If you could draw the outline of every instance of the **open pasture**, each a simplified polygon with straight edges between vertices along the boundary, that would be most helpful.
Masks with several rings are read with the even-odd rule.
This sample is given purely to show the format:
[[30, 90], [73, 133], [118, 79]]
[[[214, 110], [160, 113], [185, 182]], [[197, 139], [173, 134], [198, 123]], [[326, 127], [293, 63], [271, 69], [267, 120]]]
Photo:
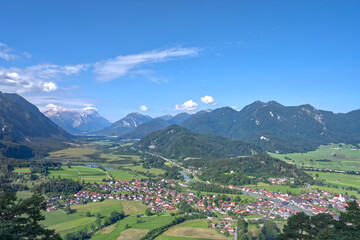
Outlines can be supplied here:
[[92, 162], [95, 160], [94, 159], [90, 157], [97, 152], [96, 146], [86, 144], [77, 147], [73, 147], [60, 150], [59, 151], [51, 152], [48, 157], [44, 158], [47, 160], [55, 161], [60, 162], [74, 162]]
[[[61, 234], [65, 234], [73, 230], [77, 230], [86, 226], [90, 227], [89, 226], [94, 223], [96, 219], [95, 217], [98, 212], [103, 216], [110, 216], [110, 212], [117, 211], [119, 212], [123, 210], [122, 202], [126, 201], [106, 200], [102, 202], [93, 203], [89, 203], [84, 205], [74, 205], [70, 207], [76, 212], [68, 215], [62, 210], [58, 210], [54, 212], [44, 212], [46, 219], [40, 223], [42, 224], [50, 229], [54, 229]], [[91, 213], [91, 217], [86, 217], [86, 211]]]
[[357, 146], [342, 144], [331, 144], [329, 145], [321, 145], [317, 150], [304, 153], [276, 154], [272, 153], [271, 152], [271, 156], [278, 158], [285, 161], [289, 163], [294, 163], [301, 167], [308, 167], [317, 168], [338, 170], [353, 171], [360, 171], [360, 149], [359, 145]]
[[354, 175], [339, 173], [326, 172], [306, 171], [309, 174], [313, 177], [316, 177], [316, 173], [319, 177], [317, 178], [324, 180], [328, 183], [339, 186], [340, 187], [350, 187], [359, 188], [360, 190], [360, 175]]
[[[109, 229], [113, 231], [107, 231], [107, 228], [111, 227], [111, 226], [105, 228], [105, 232], [111, 232], [106, 234], [103, 232], [99, 232], [94, 235], [91, 239], [96, 240], [106, 240], [129, 239], [139, 239], [145, 235], [148, 231], [153, 229], [167, 224], [171, 222], [175, 218], [170, 216], [155, 216], [145, 217], [147, 216], [142, 217], [142, 223], [137, 223], [136, 213], [122, 220], [115, 224], [117, 228], [113, 229]], [[134, 238], [127, 238], [129, 237], [129, 229], [125, 229], [126, 224], [127, 226], [128, 224], [133, 231], [130, 231], [134, 233]]]
[[[229, 238], [220, 233], [219, 233], [214, 229], [210, 228], [196, 227], [185, 227], [181, 224], [171, 228], [162, 234], [167, 237], [182, 237], [180, 238], [174, 238], [177, 239], [216, 239], [218, 240], [229, 239]], [[170, 238], [164, 238], [167, 239], [172, 239]], [[156, 238], [159, 239], [163, 239], [161, 238]]]
[[227, 237], [222, 234], [218, 233], [215, 229], [209, 228], [208, 229], [208, 225], [207, 220], [191, 220], [175, 226], [171, 228], [155, 239], [160, 240], [171, 240], [169, 239], [179, 240], [184, 239], [182, 240], [204, 239], [232, 239], [228, 237]]
[[26, 168], [16, 168], [15, 167], [14, 172], [19, 173], [23, 173], [30, 172], [30, 168], [28, 167], [24, 167]]
[[49, 173], [48, 177], [51, 178], [55, 177], [56, 179], [59, 175], [62, 178], [64, 178], [82, 181], [83, 180], [86, 182], [101, 182], [103, 178], [107, 179], [108, 177], [106, 173], [102, 170], [98, 168], [95, 168], [83, 166], [73, 166], [70, 168], [67, 166], [63, 166], [63, 170], [50, 170]]

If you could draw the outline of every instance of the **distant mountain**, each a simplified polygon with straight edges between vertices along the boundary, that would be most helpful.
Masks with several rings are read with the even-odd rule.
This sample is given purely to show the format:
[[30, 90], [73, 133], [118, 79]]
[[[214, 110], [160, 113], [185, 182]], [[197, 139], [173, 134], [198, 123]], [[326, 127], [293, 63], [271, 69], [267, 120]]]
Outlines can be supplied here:
[[165, 157], [177, 159], [196, 158], [222, 158], [242, 156], [246, 155], [247, 156], [260, 153], [265, 153], [262, 149], [252, 144], [245, 143], [241, 141], [233, 140], [217, 136], [213, 136], [195, 133], [185, 128], [176, 125], [172, 125], [163, 130], [157, 131], [149, 134], [136, 143], [135, 147], [143, 151], [147, 151], [157, 153]]
[[277, 151], [282, 152], [299, 152], [311, 150], [322, 144], [343, 142], [345, 143], [356, 144], [360, 142], [360, 110], [344, 114], [337, 114], [327, 111], [318, 110], [310, 105], [291, 106], [291, 107], [284, 106], [274, 101], [266, 102], [256, 101], [238, 112], [229, 107], [220, 108], [197, 116], [192, 116], [180, 124], [182, 126], [199, 133], [223, 136], [228, 138], [237, 139], [257, 144], [267, 150], [273, 152]]
[[129, 114], [125, 117], [109, 126], [101, 130], [94, 133], [95, 135], [102, 136], [122, 136], [129, 132], [133, 129], [142, 124], [148, 122], [152, 120], [153, 119], [149, 116], [134, 112]]
[[40, 112], [37, 107], [36, 107], [17, 94], [9, 94], [0, 92], [0, 153], [7, 157], [20, 158], [27, 158], [33, 156], [32, 148], [36, 148], [33, 152], [41, 151], [45, 151], [56, 145], [60, 145], [61, 142], [70, 139], [71, 135], [54, 123]]
[[55, 106], [43, 113], [54, 122], [64, 129], [70, 133], [75, 134], [88, 133], [98, 131], [107, 127], [111, 125], [109, 121], [100, 115], [95, 108], [73, 109], [66, 109], [58, 106]]
[[150, 121], [142, 124], [138, 126], [132, 130], [128, 133], [122, 136], [121, 137], [125, 139], [139, 139], [145, 136], [150, 133], [155, 131], [164, 129], [169, 126], [174, 124], [178, 124], [190, 117], [191, 115], [187, 113], [181, 113], [174, 116], [168, 115], [160, 117], [153, 119]]
[[162, 118], [157, 118], [142, 124], [138, 126], [129, 132], [121, 136], [121, 138], [126, 139], [140, 139], [150, 133], [155, 131], [164, 129], [170, 125], [168, 121], [167, 121]]

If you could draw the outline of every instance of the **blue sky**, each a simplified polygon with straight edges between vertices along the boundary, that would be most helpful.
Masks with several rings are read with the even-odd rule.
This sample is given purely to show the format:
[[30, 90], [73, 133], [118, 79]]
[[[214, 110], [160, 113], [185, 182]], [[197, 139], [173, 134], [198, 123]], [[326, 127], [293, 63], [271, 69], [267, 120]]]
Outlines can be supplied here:
[[360, 30], [359, 1], [212, 1], [192, 1], [21, 1], [14, 0], [1, 2], [0, 27], [0, 91], [19, 93], [42, 109], [51, 104], [68, 108], [96, 107], [102, 115], [114, 122], [128, 113], [137, 111], [154, 116], [226, 106], [236, 106], [237, 110], [256, 100], [268, 101], [275, 100], [285, 105], [296, 105], [309, 103], [319, 109], [344, 112], [360, 108]]

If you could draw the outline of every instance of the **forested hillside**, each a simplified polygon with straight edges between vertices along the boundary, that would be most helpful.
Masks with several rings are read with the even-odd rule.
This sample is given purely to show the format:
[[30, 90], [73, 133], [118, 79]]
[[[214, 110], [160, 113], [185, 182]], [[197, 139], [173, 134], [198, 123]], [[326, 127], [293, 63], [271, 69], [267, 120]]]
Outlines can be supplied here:
[[198, 134], [177, 125], [173, 125], [163, 130], [157, 131], [149, 134], [138, 142], [136, 146], [139, 150], [158, 153], [165, 157], [175, 159], [198, 158], [222, 158], [253, 155], [265, 152], [258, 146], [240, 141], [228, 139], [223, 137]]

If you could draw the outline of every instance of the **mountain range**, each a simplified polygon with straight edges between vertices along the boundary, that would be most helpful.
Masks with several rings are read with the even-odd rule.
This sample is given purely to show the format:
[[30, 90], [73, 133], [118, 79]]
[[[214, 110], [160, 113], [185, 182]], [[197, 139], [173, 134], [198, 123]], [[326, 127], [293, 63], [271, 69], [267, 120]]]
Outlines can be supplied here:
[[[115, 124], [104, 131], [97, 132], [101, 134], [117, 136], [128, 139], [139, 139], [154, 131], [164, 129], [173, 124], [177, 124], [194, 132], [211, 135], [215, 135], [257, 144], [267, 151], [284, 153], [285, 152], [303, 152], [316, 149], [320, 144], [337, 143], [341, 143], [356, 144], [360, 142], [360, 110], [356, 110], [348, 113], [334, 113], [330, 111], [319, 110], [308, 104], [297, 106], [284, 106], [274, 101], [266, 102], [257, 101], [237, 111], [229, 107], [220, 108], [210, 111], [202, 111], [191, 115], [182, 113], [173, 117], [167, 116], [151, 119], [148, 115], [145, 122], [137, 121], [137, 126], [131, 124], [131, 128], [127, 127], [125, 132], [122, 127], [120, 131], [116, 131]], [[145, 116], [137, 113], [133, 120], [144, 118]]]
[[89, 107], [82, 109], [67, 109], [62, 107], [56, 106], [52, 107], [43, 113], [54, 122], [65, 130], [72, 134], [80, 134], [89, 133], [101, 130], [111, 125], [111, 124], [108, 120], [101, 116], [95, 108]]
[[[49, 145], [55, 147], [73, 136], [67, 132], [75, 134], [96, 131], [90, 135], [107, 136], [114, 136], [125, 139], [140, 139], [153, 132], [165, 129], [174, 124], [178, 125], [195, 133], [218, 136], [254, 144], [267, 151], [284, 153], [289, 152], [304, 152], [316, 149], [320, 144], [337, 143], [358, 144], [360, 140], [360, 109], [347, 113], [334, 113], [330, 111], [319, 110], [310, 105], [290, 106], [284, 106], [274, 101], [266, 102], [257, 101], [237, 111], [229, 107], [224, 107], [213, 110], [204, 110], [194, 114], [182, 113], [175, 116], [168, 115], [156, 118], [138, 113], [131, 113], [122, 119], [110, 125], [108, 121], [99, 115], [96, 109], [84, 109], [80, 111], [67, 111], [56, 109], [51, 109], [44, 113], [50, 118], [48, 118], [33, 105], [17, 94], [9, 94], [0, 92], [0, 152], [14, 153], [11, 149], [25, 146], [38, 150], [37, 142], [45, 152]], [[105, 126], [102, 130], [95, 131]]]
[[309, 104], [297, 106], [284, 106], [274, 101], [266, 102], [257, 101], [245, 107], [240, 112], [228, 107], [220, 108], [213, 111], [189, 118], [180, 124], [182, 126], [196, 132], [222, 136], [228, 138], [241, 140], [254, 143], [269, 151], [290, 152], [303, 152], [312, 150], [322, 144], [335, 143], [341, 143], [356, 144], [360, 142], [360, 110], [353, 111], [345, 114], [341, 113], [337, 114], [329, 111], [318, 110]]
[[121, 138], [128, 139], [139, 139], [143, 137], [152, 132], [163, 129], [173, 124], [179, 124], [191, 116], [187, 113], [181, 113], [174, 116], [168, 115], [163, 116], [155, 118], [152, 118], [149, 116], [134, 112], [129, 114], [125, 117], [106, 128], [93, 134], [100, 136], [117, 136]]

